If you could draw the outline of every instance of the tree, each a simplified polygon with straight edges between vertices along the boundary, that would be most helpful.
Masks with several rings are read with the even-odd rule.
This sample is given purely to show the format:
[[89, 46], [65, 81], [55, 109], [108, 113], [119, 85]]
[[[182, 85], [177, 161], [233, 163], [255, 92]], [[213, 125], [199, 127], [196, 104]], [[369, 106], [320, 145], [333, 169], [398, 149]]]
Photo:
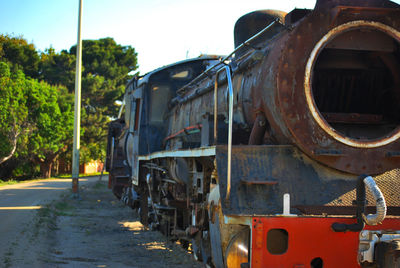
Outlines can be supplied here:
[[[130, 77], [129, 73], [137, 69], [137, 55], [134, 48], [117, 44], [111, 37], [97, 40], [83, 40], [82, 57], [83, 70], [82, 79], [82, 104], [84, 109], [82, 111], [82, 127], [84, 130], [84, 134], [81, 140], [81, 159], [85, 161], [92, 159], [104, 159], [106, 142], [107, 128], [110, 118], [117, 116], [119, 106], [114, 102], [121, 99], [123, 95], [125, 86]], [[61, 84], [66, 85], [70, 93], [74, 91], [75, 67], [75, 62], [76, 46], [72, 46], [69, 52], [63, 51], [58, 54], [51, 49], [42, 54], [41, 59], [41, 74], [44, 80], [53, 85]]]
[[[39, 55], [34, 46], [21, 37], [12, 37], [5, 35], [0, 36], [0, 164], [14, 155], [13, 161], [7, 161], [9, 167], [19, 166], [15, 162], [28, 160], [38, 165], [25, 169], [36, 173], [39, 164], [42, 177], [48, 177], [54, 160], [61, 155], [67, 155], [72, 143], [73, 123], [73, 96], [75, 80], [76, 47], [58, 52], [50, 48]], [[83, 49], [82, 104], [82, 121], [81, 158], [84, 162], [94, 159], [103, 159], [105, 154], [107, 126], [111, 118], [116, 116], [119, 108], [114, 101], [121, 99], [123, 94], [125, 85], [130, 77], [129, 73], [137, 69], [137, 55], [134, 48], [117, 44], [111, 37], [98, 40], [83, 40]]]
[[11, 73], [9, 65], [4, 62], [0, 62], [0, 164], [10, 159], [15, 153], [17, 148], [17, 144], [20, 137], [24, 132], [27, 132], [28, 121], [27, 120], [28, 110], [26, 106], [25, 94], [26, 94], [26, 82], [25, 77], [21, 70], [15, 73]]
[[74, 88], [76, 59], [75, 55], [70, 54], [65, 50], [61, 51], [60, 53], [56, 53], [53, 48], [48, 48], [45, 52], [41, 54], [40, 69], [40, 79], [52, 85], [62, 85], [68, 88], [69, 92], [73, 92]]
[[73, 132], [73, 97], [65, 88], [52, 86], [44, 82], [39, 82], [36, 80], [31, 79], [26, 81], [28, 87], [27, 102], [30, 110], [29, 119], [33, 127], [33, 130], [29, 138], [28, 152], [34, 162], [40, 165], [41, 176], [45, 178], [50, 178], [52, 166], [54, 161], [60, 154], [66, 150], [71, 143]]
[[6, 62], [10, 63], [12, 71], [18, 70], [16, 69], [22, 70], [25, 75], [34, 78], [39, 78], [39, 68], [40, 58], [33, 44], [29, 44], [22, 36], [18, 37], [11, 37], [7, 35], [0, 35], [0, 61]]
[[[117, 115], [119, 108], [115, 101], [122, 99], [124, 92], [125, 86], [130, 77], [129, 73], [137, 69], [137, 55], [134, 48], [117, 44], [111, 37], [97, 40], [83, 40], [82, 56], [83, 66], [84, 67], [82, 79], [82, 102], [87, 114], [82, 119], [82, 125], [85, 130], [82, 140], [82, 147], [84, 155], [88, 158], [95, 159], [104, 159], [105, 153], [108, 124], [111, 118]], [[76, 48], [74, 45], [70, 50], [70, 54], [76, 54]]]
[[[21, 70], [11, 71], [9, 64], [0, 61], [0, 164], [8, 160], [17, 152], [24, 157], [29, 156], [33, 162], [40, 165], [40, 169], [43, 177], [50, 177], [51, 166], [56, 157], [62, 152], [66, 150], [67, 146], [71, 143], [73, 128], [73, 96], [63, 87], [56, 87], [25, 76]], [[21, 144], [20, 148], [17, 151], [17, 144]]]

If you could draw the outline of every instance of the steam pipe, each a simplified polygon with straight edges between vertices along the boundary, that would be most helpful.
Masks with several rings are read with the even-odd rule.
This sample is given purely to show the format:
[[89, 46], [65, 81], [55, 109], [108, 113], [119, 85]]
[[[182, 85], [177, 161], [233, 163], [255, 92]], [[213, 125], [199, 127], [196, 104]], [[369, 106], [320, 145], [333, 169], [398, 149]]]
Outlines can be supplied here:
[[267, 126], [267, 124], [265, 116], [260, 112], [259, 112], [253, 125], [249, 140], [249, 145], [257, 145], [262, 144], [263, 139]]
[[381, 191], [371, 176], [366, 176], [368, 177], [364, 178], [364, 182], [366, 186], [372, 194], [376, 202], [376, 214], [363, 215], [363, 218], [367, 225], [376, 225], [382, 222], [386, 216], [387, 208], [384, 197]]
[[152, 196], [152, 190], [150, 185], [152, 182], [152, 177], [150, 173], [149, 172], [146, 176], [146, 180], [148, 188], [149, 194], [150, 199], [153, 210], [155, 214], [155, 219], [157, 224], [159, 224], [157, 211], [156, 210]]
[[216, 72], [215, 80], [214, 95], [214, 141], [217, 145], [217, 134], [218, 134], [217, 130], [218, 124], [217, 125], [218, 116], [217, 118], [218, 111], [218, 107], [217, 109], [218, 103], [217, 101], [218, 97], [218, 79], [220, 72], [225, 71], [228, 84], [228, 115], [229, 120], [228, 123], [228, 152], [227, 175], [227, 184], [226, 201], [229, 201], [231, 186], [231, 169], [232, 147], [232, 138], [233, 116], [233, 89], [231, 77], [231, 72], [229, 66], [225, 66]]
[[[348, 231], [359, 232], [364, 228], [365, 224], [370, 225], [376, 225], [384, 220], [386, 213], [387, 209], [385, 201], [382, 193], [371, 176], [364, 175], [360, 175], [357, 180], [357, 190], [356, 194], [357, 198], [356, 202], [357, 206], [357, 211], [356, 213], [357, 221], [355, 224], [333, 223], [331, 227], [336, 232], [343, 232]], [[364, 213], [365, 209], [366, 200], [365, 185], [367, 187], [374, 197], [376, 204], [376, 214], [370, 214], [366, 216]]]

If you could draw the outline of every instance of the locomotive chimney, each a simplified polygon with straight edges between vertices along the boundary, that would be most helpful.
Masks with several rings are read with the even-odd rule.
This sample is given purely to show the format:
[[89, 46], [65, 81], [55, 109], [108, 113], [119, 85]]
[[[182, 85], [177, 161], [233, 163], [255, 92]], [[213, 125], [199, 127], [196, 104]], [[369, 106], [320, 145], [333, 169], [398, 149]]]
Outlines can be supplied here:
[[[247, 14], [238, 19], [239, 20], [235, 23], [234, 32], [234, 36], [235, 48], [236, 48], [250, 38], [262, 30], [275, 20], [278, 19], [281, 24], [277, 24], [280, 25], [272, 27], [258, 38], [258, 42], [263, 41], [272, 37], [282, 29], [281, 25], [284, 24], [284, 20], [286, 13], [282, 11], [274, 10], [259, 10]], [[242, 55], [248, 48], [245, 47], [236, 52], [236, 56]], [[251, 45], [256, 47], [257, 41]]]

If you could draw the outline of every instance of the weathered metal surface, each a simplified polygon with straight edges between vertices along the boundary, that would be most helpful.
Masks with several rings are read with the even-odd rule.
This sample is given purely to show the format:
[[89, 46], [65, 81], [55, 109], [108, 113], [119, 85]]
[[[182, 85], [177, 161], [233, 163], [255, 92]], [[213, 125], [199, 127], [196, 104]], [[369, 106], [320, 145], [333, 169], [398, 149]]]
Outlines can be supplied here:
[[[373, 129], [367, 138], [363, 138], [363, 133], [348, 135], [341, 129], [331, 126], [336, 123], [351, 124], [362, 124], [364, 128], [370, 125], [380, 125], [386, 119], [380, 114], [370, 114], [351, 112], [344, 113], [320, 111], [315, 104], [312, 81], [315, 63], [324, 48], [350, 50], [358, 49], [362, 51], [373, 49], [376, 53], [384, 51], [389, 52], [399, 47], [399, 30], [400, 26], [399, 9], [394, 9], [395, 5], [386, 1], [370, 1], [366, 3], [358, 1], [319, 1], [316, 10], [299, 12], [288, 25], [294, 28], [290, 30], [282, 29], [267, 38], [261, 38], [257, 50], [248, 49], [247, 54], [231, 61], [233, 73], [233, 86], [235, 90], [234, 107], [234, 121], [236, 125], [234, 135], [239, 133], [240, 126], [248, 125], [240, 139], [236, 139], [236, 144], [255, 143], [252, 137], [256, 136], [259, 144], [260, 128], [253, 128], [254, 133], [247, 127], [253, 125], [258, 114], [264, 113], [268, 123], [263, 142], [269, 144], [294, 144], [312, 158], [330, 167], [355, 174], [379, 174], [400, 166], [399, 160], [391, 156], [400, 151], [400, 129], [397, 125], [392, 130]], [[182, 92], [180, 104], [174, 108], [170, 133], [200, 122], [202, 117], [213, 113], [213, 105], [214, 97], [211, 93], [215, 72], [209, 72], [208, 77], [204, 76]], [[217, 103], [219, 115], [227, 119], [226, 88], [226, 78], [222, 76], [219, 80]], [[378, 55], [390, 71], [395, 87], [399, 84], [398, 62], [383, 55]], [[333, 58], [325, 62], [325, 66], [338, 66], [339, 59], [349, 68], [365, 68], [356, 60], [351, 57]], [[179, 148], [179, 141], [170, 141], [171, 148]], [[382, 36], [371, 42], [365, 39], [376, 36]], [[365, 29], [374, 33], [364, 34]], [[320, 152], [328, 152], [341, 152], [337, 154]], [[384, 102], [381, 106], [390, 105]], [[398, 120], [392, 123], [399, 125]], [[383, 91], [383, 85], [378, 89]]]
[[[328, 134], [327, 138], [333, 138], [343, 144], [356, 148], [375, 148], [384, 146], [394, 142], [400, 138], [400, 128], [399, 128], [388, 136], [373, 141], [361, 140], [355, 140], [340, 134], [332, 128], [320, 114], [314, 100], [311, 85], [311, 78], [313, 69], [317, 56], [325, 45], [337, 35], [353, 29], [366, 28], [378, 29], [394, 37], [400, 43], [400, 32], [382, 23], [363, 20], [358, 20], [356, 21], [351, 21], [340, 25], [332, 29], [319, 40], [313, 49], [307, 61], [305, 71], [304, 86], [304, 90], [307, 102], [307, 106], [311, 111], [312, 117], [324, 131]], [[400, 146], [397, 144], [396, 149]], [[339, 147], [342, 144], [338, 144]]]
[[385, 0], [367, 0], [369, 1], [361, 0], [350, 0], [352, 1], [344, 0], [317, 0], [316, 3], [314, 10], [324, 10], [326, 11], [334, 8], [338, 6], [347, 6], [347, 8], [355, 8], [359, 10], [362, 9], [367, 8], [367, 10], [370, 8], [398, 8], [397, 4], [393, 2]]
[[[348, 174], [331, 169], [312, 160], [293, 146], [232, 146], [232, 170], [230, 203], [222, 202], [223, 213], [230, 215], [270, 215], [281, 214], [283, 210], [283, 195], [289, 192], [291, 199], [291, 212], [300, 215], [321, 214], [325, 213], [331, 215], [347, 215], [355, 210], [352, 209], [355, 198], [356, 179], [354, 175]], [[399, 172], [395, 170], [374, 178], [384, 194], [390, 213], [396, 213], [396, 209], [400, 204], [396, 192], [400, 191], [400, 187], [397, 183]], [[223, 201], [226, 193], [226, 166], [227, 160], [226, 147], [217, 145], [216, 156], [221, 195]], [[368, 192], [367, 196], [368, 204], [375, 204], [372, 197]], [[244, 183], [255, 181], [258, 183]]]
[[252, 219], [251, 217], [241, 216], [237, 216], [233, 215], [227, 216], [225, 214], [224, 219], [224, 223], [227, 224], [245, 225], [250, 226], [252, 225]]
[[139, 160], [147, 160], [168, 158], [183, 157], [183, 158], [190, 157], [197, 157], [214, 156], [215, 154], [215, 146], [211, 146], [209, 147], [199, 148], [187, 150], [179, 150], [163, 151], [157, 152], [147, 155], [143, 155], [139, 156]]
[[[323, 43], [325, 39], [339, 32], [343, 32], [345, 28], [370, 26], [383, 32], [398, 40], [398, 34], [399, 22], [392, 9], [391, 16], [377, 17], [368, 12], [364, 13], [361, 7], [356, 15], [343, 12], [336, 16], [334, 22], [330, 13], [326, 13], [315, 11], [306, 16], [290, 33], [283, 34], [270, 51], [270, 55], [263, 61], [263, 86], [269, 93], [259, 91], [253, 99], [263, 98], [263, 105], [267, 118], [275, 131], [288, 138], [310, 156], [320, 162], [337, 169], [355, 174], [365, 173], [370, 174], [377, 174], [398, 167], [399, 163], [385, 156], [388, 152], [400, 150], [399, 129], [389, 135], [372, 141], [355, 140], [338, 133], [320, 117], [320, 113], [313, 103], [313, 95], [309, 84], [312, 74], [313, 57], [318, 55], [318, 42]], [[333, 158], [315, 153], [320, 149], [342, 151], [342, 156]], [[362, 22], [354, 22], [355, 19]]]
[[[294, 206], [294, 208], [299, 210], [300, 211], [304, 214], [309, 215], [345, 215], [354, 216], [356, 213], [356, 207], [354, 206], [316, 206], [296, 205], [298, 206]], [[390, 215], [395, 215], [399, 216], [400, 214], [400, 207], [396, 206], [392, 206], [387, 208], [387, 214]], [[365, 208], [365, 213], [370, 214], [375, 214], [376, 212], [376, 207], [372, 206], [369, 206]]]

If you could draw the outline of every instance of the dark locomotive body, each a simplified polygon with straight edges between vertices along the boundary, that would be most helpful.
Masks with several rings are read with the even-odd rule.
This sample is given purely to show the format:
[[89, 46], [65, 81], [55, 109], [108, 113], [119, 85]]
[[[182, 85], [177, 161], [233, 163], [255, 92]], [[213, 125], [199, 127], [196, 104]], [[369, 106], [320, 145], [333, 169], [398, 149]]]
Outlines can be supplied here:
[[212, 267], [395, 267], [399, 266], [400, 214], [400, 110], [400, 7], [389, 1], [329, 1], [319, 0], [313, 10], [294, 10], [288, 14], [270, 10], [254, 12], [242, 17], [235, 26], [235, 52], [226, 57], [201, 57], [164, 67], [129, 82], [125, 96], [125, 115], [110, 124], [107, 166], [110, 173], [110, 186], [116, 196], [132, 207], [138, 209], [144, 225], [159, 229], [170, 237], [191, 243], [195, 256]]

